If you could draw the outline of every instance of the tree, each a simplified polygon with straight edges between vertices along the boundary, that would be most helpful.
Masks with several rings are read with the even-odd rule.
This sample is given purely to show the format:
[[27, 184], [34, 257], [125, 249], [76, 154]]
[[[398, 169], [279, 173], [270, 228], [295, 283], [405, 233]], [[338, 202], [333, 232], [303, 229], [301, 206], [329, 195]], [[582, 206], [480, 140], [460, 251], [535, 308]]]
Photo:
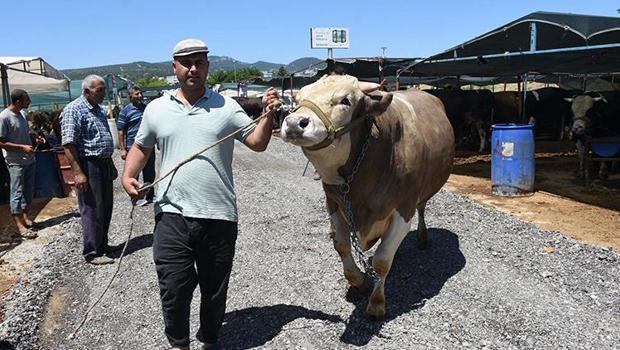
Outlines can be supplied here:
[[208, 80], [209, 85], [214, 85], [219, 83], [228, 82], [229, 75], [228, 72], [220, 69], [216, 71], [209, 73]]
[[284, 66], [280, 66], [278, 70], [272, 73], [276, 77], [288, 77], [290, 74], [285, 68]]
[[243, 68], [236, 70], [232, 70], [228, 71], [220, 70], [210, 73], [208, 79], [208, 84], [213, 85], [219, 83], [233, 82], [245, 80], [246, 81], [250, 81], [263, 76], [262, 74], [257, 68], [251, 67], [249, 68]]
[[137, 79], [136, 84], [141, 87], [163, 87], [168, 86], [168, 83], [155, 77], [147, 77], [145, 78]]

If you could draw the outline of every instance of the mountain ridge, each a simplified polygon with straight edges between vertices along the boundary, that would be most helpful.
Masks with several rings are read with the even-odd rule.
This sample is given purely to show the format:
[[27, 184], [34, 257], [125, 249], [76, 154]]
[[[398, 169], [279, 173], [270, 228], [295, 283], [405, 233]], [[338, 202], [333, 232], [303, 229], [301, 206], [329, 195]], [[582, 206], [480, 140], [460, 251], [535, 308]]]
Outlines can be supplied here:
[[[173, 75], [170, 61], [156, 62], [138, 61], [134, 62], [91, 67], [68, 69], [64, 69], [61, 71], [71, 79], [81, 79], [90, 74], [96, 74], [101, 76], [112, 73], [122, 76], [134, 81], [143, 78], [156, 76], [161, 77]], [[303, 57], [286, 64], [275, 63], [263, 61], [257, 61], [253, 63], [242, 62], [228, 56], [209, 56], [210, 65], [209, 70], [213, 72], [220, 70], [228, 71], [237, 69], [253, 67], [261, 71], [271, 71], [279, 69], [282, 65], [289, 72], [294, 72], [305, 68], [312, 64], [323, 61], [314, 57]]]

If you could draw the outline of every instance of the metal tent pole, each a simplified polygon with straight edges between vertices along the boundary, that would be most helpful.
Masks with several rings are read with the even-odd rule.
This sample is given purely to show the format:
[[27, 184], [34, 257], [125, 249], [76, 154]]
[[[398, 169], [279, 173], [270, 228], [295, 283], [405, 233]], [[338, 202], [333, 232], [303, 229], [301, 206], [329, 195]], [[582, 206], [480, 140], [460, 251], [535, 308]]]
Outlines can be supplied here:
[[0, 75], [2, 88], [3, 102], [5, 109], [9, 104], [10, 92], [8, 79], [7, 66], [3, 64], [0, 64]]
[[523, 82], [523, 90], [522, 107], [521, 120], [525, 123], [528, 119], [527, 120], [526, 109], [526, 101], [528, 89], [528, 73], [524, 73], [522, 78]]

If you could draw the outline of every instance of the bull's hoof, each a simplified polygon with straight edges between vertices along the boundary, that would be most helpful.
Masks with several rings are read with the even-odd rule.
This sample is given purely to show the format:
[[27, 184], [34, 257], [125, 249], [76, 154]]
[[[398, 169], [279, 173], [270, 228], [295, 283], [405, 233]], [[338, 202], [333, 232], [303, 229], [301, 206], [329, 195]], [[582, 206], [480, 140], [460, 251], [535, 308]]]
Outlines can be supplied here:
[[374, 304], [371, 302], [367, 305], [366, 312], [366, 317], [371, 320], [375, 321], [379, 321], [384, 319], [386, 314], [385, 309], [385, 304]]

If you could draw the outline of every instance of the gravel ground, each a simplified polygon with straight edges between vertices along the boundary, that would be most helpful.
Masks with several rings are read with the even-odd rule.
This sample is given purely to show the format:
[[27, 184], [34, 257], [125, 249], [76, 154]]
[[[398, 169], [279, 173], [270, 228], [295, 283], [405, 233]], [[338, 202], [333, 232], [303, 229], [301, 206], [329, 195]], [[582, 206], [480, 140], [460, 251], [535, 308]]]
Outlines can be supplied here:
[[[366, 298], [348, 289], [338, 256], [332, 246], [320, 183], [312, 180], [312, 169], [302, 178], [305, 159], [298, 149], [274, 139], [267, 152], [256, 154], [242, 147], [236, 149], [235, 174], [240, 214], [240, 231], [221, 340], [228, 349], [264, 348], [269, 349], [350, 349], [361, 347], [372, 349], [456, 349], [460, 348], [513, 349], [620, 349], [620, 257], [608, 249], [583, 244], [554, 232], [549, 232], [444, 189], [430, 201], [426, 217], [432, 244], [430, 250], [420, 251], [414, 247], [414, 233], [403, 240], [386, 285], [387, 317], [382, 323], [364, 319]], [[67, 339], [92, 301], [100, 294], [117, 265], [94, 267], [83, 263], [80, 254], [81, 229], [77, 217], [61, 222], [64, 234], [46, 247], [44, 254], [20, 280], [6, 300], [6, 321], [0, 325], [0, 349], [166, 349], [166, 345], [151, 247], [153, 220], [152, 207], [136, 208], [134, 235], [117, 279], [85, 325], [73, 340]], [[129, 201], [117, 185], [110, 236], [112, 244], [123, 244], [129, 229]], [[198, 289], [192, 310], [192, 333], [197, 330]], [[191, 349], [200, 349], [200, 342], [194, 341]]]

